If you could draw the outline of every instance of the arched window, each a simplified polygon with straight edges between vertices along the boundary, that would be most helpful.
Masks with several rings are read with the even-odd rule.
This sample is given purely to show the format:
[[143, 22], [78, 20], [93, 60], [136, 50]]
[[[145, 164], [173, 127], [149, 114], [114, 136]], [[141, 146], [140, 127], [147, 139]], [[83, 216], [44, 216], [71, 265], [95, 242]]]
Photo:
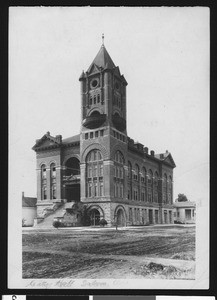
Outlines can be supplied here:
[[141, 201], [146, 201], [146, 170], [143, 166], [141, 176]]
[[122, 153], [119, 150], [115, 152], [114, 161], [114, 193], [115, 197], [122, 198], [123, 198], [124, 184], [124, 158]]
[[46, 176], [47, 178], [46, 171], [46, 166], [43, 164], [41, 167], [41, 198], [42, 200], [46, 200], [47, 198], [47, 181]]
[[50, 166], [50, 179], [51, 195], [51, 199], [56, 199], [56, 167], [55, 163], [52, 163]]
[[134, 180], [139, 181], [139, 167], [136, 163], [135, 168]]
[[158, 203], [158, 188], [159, 176], [157, 172], [155, 172], [154, 177], [154, 202]]
[[168, 175], [164, 174], [163, 179], [163, 203], [167, 203], [167, 176]]
[[128, 160], [128, 179], [130, 179], [131, 181], [132, 177], [132, 166], [130, 162]]
[[103, 188], [103, 159], [100, 150], [99, 150], [93, 149], [95, 150], [90, 151], [87, 156], [86, 159], [86, 197], [98, 197], [103, 196], [104, 193]]
[[128, 161], [128, 199], [131, 200], [132, 198], [132, 172], [133, 174], [132, 169], [132, 163], [131, 165], [130, 161]]
[[169, 176], [168, 183], [168, 203], [171, 204], [172, 204], [172, 178], [173, 177]]
[[153, 202], [153, 174], [151, 170], [149, 170], [147, 175], [148, 187], [148, 200], [149, 202]]

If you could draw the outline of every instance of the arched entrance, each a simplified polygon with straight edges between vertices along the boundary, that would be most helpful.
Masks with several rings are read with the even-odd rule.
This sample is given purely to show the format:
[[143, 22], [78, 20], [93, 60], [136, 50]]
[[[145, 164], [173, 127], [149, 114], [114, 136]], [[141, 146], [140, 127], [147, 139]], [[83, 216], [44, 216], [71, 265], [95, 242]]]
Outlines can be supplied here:
[[65, 172], [64, 180], [65, 186], [65, 197], [67, 200], [67, 202], [76, 201], [80, 201], [80, 164], [79, 160], [75, 157], [71, 157], [66, 161], [65, 166], [66, 167]]
[[117, 224], [119, 227], [123, 227], [126, 226], [126, 219], [124, 211], [122, 208], [119, 208], [117, 211], [116, 215], [117, 217], [116, 216], [117, 220]]
[[96, 209], [92, 209], [90, 213], [90, 221], [92, 226], [94, 226], [99, 225], [100, 217], [100, 212]]

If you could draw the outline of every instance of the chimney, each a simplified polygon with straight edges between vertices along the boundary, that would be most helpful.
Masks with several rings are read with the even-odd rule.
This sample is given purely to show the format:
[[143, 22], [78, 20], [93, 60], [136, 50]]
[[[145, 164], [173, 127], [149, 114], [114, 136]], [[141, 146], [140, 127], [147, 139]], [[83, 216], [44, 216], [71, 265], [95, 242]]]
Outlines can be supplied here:
[[144, 144], [143, 146], [142, 144], [138, 142], [134, 144], [136, 145], [134, 146], [136, 146], [138, 150], [143, 151]]
[[164, 159], [164, 154], [160, 154], [160, 159]]
[[133, 139], [129, 139], [128, 141], [130, 146], [131, 144], [133, 147], [134, 143], [134, 140]]
[[62, 141], [62, 135], [56, 135], [56, 137], [55, 137], [58, 143], [61, 143]]
[[22, 200], [24, 197], [24, 192], [22, 192]]
[[148, 147], [144, 147], [144, 152], [148, 154]]
[[155, 153], [152, 149], [150, 152], [151, 156], [154, 156]]

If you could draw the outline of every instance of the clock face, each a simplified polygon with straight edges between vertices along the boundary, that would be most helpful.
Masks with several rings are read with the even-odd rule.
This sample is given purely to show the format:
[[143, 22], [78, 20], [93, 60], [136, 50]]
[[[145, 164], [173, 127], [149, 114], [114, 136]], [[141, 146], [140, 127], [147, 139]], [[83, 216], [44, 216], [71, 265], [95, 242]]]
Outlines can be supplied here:
[[99, 79], [98, 78], [94, 78], [90, 81], [90, 85], [91, 89], [94, 89], [98, 87], [99, 83]]

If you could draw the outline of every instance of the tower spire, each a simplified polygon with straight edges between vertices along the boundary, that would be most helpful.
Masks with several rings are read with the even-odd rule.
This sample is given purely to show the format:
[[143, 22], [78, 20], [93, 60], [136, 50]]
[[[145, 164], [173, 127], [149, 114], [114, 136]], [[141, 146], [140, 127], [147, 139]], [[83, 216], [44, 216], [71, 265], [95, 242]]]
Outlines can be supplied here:
[[104, 48], [104, 33], [102, 33], [102, 45]]

